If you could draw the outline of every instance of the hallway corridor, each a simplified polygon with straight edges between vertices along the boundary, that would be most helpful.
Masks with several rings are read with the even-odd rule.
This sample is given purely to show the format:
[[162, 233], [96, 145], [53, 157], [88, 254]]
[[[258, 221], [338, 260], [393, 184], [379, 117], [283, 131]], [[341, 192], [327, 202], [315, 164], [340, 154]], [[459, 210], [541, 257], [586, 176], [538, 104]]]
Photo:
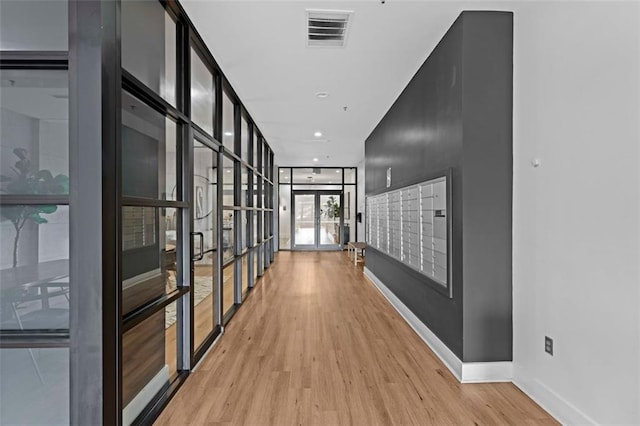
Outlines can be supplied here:
[[514, 424], [555, 424], [554, 420], [511, 383], [461, 385], [364, 276], [361, 267], [355, 268], [343, 252], [281, 252], [229, 324], [220, 340], [191, 375], [157, 420], [156, 425], [252, 424], [257, 425], [339, 425]]

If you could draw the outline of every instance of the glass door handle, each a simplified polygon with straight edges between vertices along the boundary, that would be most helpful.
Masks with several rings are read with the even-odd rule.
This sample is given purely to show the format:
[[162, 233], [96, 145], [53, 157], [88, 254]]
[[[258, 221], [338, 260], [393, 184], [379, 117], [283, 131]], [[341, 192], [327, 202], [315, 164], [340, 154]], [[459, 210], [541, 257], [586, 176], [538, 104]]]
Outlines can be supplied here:
[[204, 257], [204, 234], [201, 232], [192, 232], [191, 235], [194, 236], [199, 236], [200, 244], [200, 252], [197, 257], [192, 257], [192, 261], [199, 261], [203, 259]]

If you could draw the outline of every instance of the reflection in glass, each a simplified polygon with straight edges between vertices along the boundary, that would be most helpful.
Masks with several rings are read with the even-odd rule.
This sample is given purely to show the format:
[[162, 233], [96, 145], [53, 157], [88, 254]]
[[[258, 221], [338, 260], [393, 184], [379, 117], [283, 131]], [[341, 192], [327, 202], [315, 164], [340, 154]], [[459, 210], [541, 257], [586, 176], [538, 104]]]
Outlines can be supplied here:
[[291, 169], [287, 168], [280, 168], [278, 174], [278, 180], [280, 184], [290, 184], [291, 182]]
[[258, 277], [258, 263], [259, 251], [257, 247], [252, 251], [252, 265], [253, 269], [252, 273], [253, 279], [253, 284], [255, 285], [257, 281]]
[[0, 5], [0, 50], [39, 51], [68, 51], [68, 0], [33, 0], [29, 1], [21, 0], [1, 0]]
[[249, 146], [250, 127], [247, 121], [243, 115], [241, 121], [241, 158], [247, 162], [251, 159], [248, 158]]
[[172, 120], [167, 118], [127, 92], [123, 92], [122, 103], [122, 186], [123, 195], [127, 196], [160, 199], [176, 200], [178, 195], [176, 182], [177, 172], [177, 124]]
[[315, 230], [316, 215], [315, 196], [314, 194], [294, 194], [295, 212], [295, 245], [315, 245], [316, 241]]
[[258, 214], [259, 212], [254, 211], [252, 214], [253, 225], [252, 246], [255, 246], [258, 242]]
[[243, 207], [247, 206], [248, 200], [248, 171], [247, 167], [241, 166], [240, 171], [241, 169], [241, 187], [240, 202], [240, 206], [244, 206]]
[[155, 299], [176, 289], [178, 284], [179, 271], [177, 269], [178, 226], [178, 209], [166, 208], [125, 206], [122, 210], [122, 235], [123, 315]]
[[243, 253], [246, 252], [247, 247], [248, 243], [247, 236], [248, 238], [247, 227], [248, 229], [247, 211], [240, 211], [236, 214], [238, 214], [240, 218], [240, 230], [241, 234], [240, 249]]
[[321, 245], [333, 245], [340, 244], [340, 219], [342, 211], [340, 204], [340, 195], [332, 195], [320, 194], [320, 226], [319, 230], [320, 242]]
[[0, 348], [0, 374], [1, 378], [0, 395], [1, 406], [0, 413], [0, 425], [32, 425], [69, 424], [69, 348], [44, 348], [16, 349]]
[[223, 210], [223, 233], [222, 237], [223, 243], [223, 261], [225, 261], [233, 258], [235, 253], [234, 252], [234, 210]]
[[5, 330], [36, 329], [69, 329], [69, 206], [5, 205], [0, 207], [1, 220], [0, 225], [0, 283], [2, 283], [2, 294], [0, 298], [0, 328]]
[[357, 169], [355, 168], [345, 168], [344, 171], [344, 183], [347, 184], [355, 184], [356, 182], [356, 173]]
[[249, 262], [249, 258], [248, 254], [242, 257], [241, 262], [241, 289], [243, 297], [246, 293], [248, 289], [249, 281], [248, 266]]
[[135, 0], [129, 0], [121, 2], [121, 10], [122, 66], [139, 80], [174, 106], [176, 104], [176, 24], [159, 2]]
[[234, 206], [234, 161], [224, 155], [223, 160], [223, 206]]
[[67, 71], [53, 70], [22, 70], [0, 69], [0, 176], [0, 189], [2, 193], [15, 194], [40, 194], [45, 195], [68, 194], [69, 171], [68, 76]]
[[257, 171], [259, 171], [258, 165], [259, 151], [259, 147], [262, 143], [262, 139], [257, 132], [257, 129], [254, 129], [253, 142], [253, 155], [252, 164]]
[[279, 247], [283, 249], [291, 249], [291, 210], [290, 206], [291, 192], [291, 185], [280, 185], [279, 188]]
[[206, 132], [213, 136], [213, 115], [215, 99], [214, 94], [214, 82], [212, 73], [206, 66], [196, 51], [192, 47], [191, 52], [191, 120]]
[[234, 105], [226, 91], [223, 91], [222, 114], [223, 136], [222, 135], [224, 147], [230, 151], [235, 153], [234, 140]]
[[[123, 335], [122, 342], [122, 365], [123, 373], [122, 394], [124, 408], [123, 413], [123, 424], [131, 424], [140, 413], [142, 407], [146, 406], [157, 393], [177, 377], [177, 331], [178, 327], [177, 314], [177, 302], [174, 302], [134, 327]], [[137, 395], [144, 400], [134, 404], [130, 404]]]
[[355, 237], [356, 227], [356, 185], [345, 185], [344, 190], [344, 209], [343, 213], [344, 217], [344, 223], [342, 245], [346, 244], [351, 241], [356, 241]]
[[340, 191], [344, 188], [343, 187], [342, 185], [335, 185], [325, 184], [309, 185], [296, 184], [292, 186], [294, 191], [301, 190], [319, 190], [336, 191]]
[[[293, 183], [304, 184], [333, 184], [342, 185], [342, 168], [293, 168], [292, 178]], [[283, 177], [280, 183], [289, 183], [289, 181]]]
[[194, 347], [198, 348], [212, 331], [215, 325], [214, 316], [215, 297], [213, 292], [214, 286], [214, 273], [216, 266], [217, 256], [216, 251], [217, 231], [217, 153], [194, 139], [194, 232], [202, 234], [202, 241], [198, 236], [194, 237], [194, 256], [202, 255], [202, 259], [193, 262], [194, 273], [192, 288], [194, 296]]
[[222, 280], [223, 310], [223, 315], [227, 313], [231, 308], [234, 304], [234, 291], [235, 269], [235, 262], [232, 262], [223, 268]]

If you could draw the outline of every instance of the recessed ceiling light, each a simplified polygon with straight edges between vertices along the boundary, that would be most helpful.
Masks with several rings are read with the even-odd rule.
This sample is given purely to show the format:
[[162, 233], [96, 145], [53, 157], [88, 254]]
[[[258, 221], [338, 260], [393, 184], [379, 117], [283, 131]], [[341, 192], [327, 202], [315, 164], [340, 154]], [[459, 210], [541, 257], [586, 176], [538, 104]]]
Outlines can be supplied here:
[[340, 173], [340, 170], [336, 170], [336, 173]]
[[315, 137], [322, 137], [322, 132], [318, 131], [317, 130], [314, 134]]
[[312, 175], [316, 175], [316, 173], [314, 172], [312, 172]]
[[280, 173], [283, 173], [284, 171], [285, 170], [280, 170]]
[[313, 158], [314, 163], [315, 162], [318, 162], [319, 161], [318, 158]]
[[326, 92], [318, 92], [317, 94], [316, 92], [316, 97], [322, 99], [326, 98], [330, 95]]
[[227, 136], [233, 136], [233, 133], [231, 132], [225, 132], [224, 135]]
[[230, 170], [226, 170], [227, 173], [230, 173], [232, 171]]

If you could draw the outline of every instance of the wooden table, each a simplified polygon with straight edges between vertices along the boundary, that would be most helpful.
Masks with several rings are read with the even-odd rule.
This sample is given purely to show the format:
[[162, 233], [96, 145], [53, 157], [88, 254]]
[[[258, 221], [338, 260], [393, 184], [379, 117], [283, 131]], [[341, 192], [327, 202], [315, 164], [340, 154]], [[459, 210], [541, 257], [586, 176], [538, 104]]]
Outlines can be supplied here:
[[[366, 246], [366, 242], [349, 242], [347, 247], [348, 249], [348, 255], [351, 256], [353, 252], [353, 257], [354, 265], [357, 265], [358, 262], [364, 262], [364, 258]], [[359, 258], [358, 252], [360, 252], [360, 256]]]
[[61, 283], [60, 280], [66, 279], [69, 275], [69, 262], [67, 258], [61, 260], [49, 261], [36, 264], [22, 266], [0, 270], [0, 291], [2, 294], [3, 304], [12, 302], [14, 298], [14, 294], [35, 287], [39, 288], [39, 294], [36, 298], [41, 299], [43, 310], [48, 308], [48, 299], [53, 296], [48, 291], [48, 287], [66, 287], [68, 292], [68, 282]]

